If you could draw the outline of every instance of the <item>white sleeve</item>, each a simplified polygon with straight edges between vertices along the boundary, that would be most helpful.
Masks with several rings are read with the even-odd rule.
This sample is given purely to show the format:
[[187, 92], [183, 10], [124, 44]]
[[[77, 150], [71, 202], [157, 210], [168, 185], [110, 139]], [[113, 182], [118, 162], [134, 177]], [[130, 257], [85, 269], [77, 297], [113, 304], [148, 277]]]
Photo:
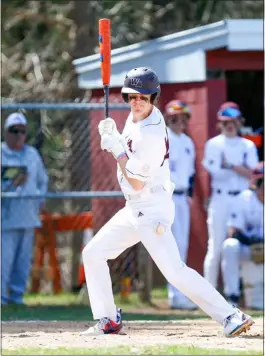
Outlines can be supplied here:
[[142, 140], [138, 142], [135, 148], [135, 152], [129, 159], [126, 165], [126, 171], [129, 178], [133, 178], [145, 182], [150, 178], [163, 163], [166, 152], [166, 146], [165, 141], [152, 134], [144, 136]]
[[249, 146], [248, 144], [248, 149], [246, 153], [246, 164], [248, 168], [253, 169], [255, 168], [258, 163], [259, 160], [258, 155], [257, 149], [254, 143], [252, 142], [250, 142]]
[[207, 141], [205, 145], [205, 150], [204, 157], [202, 163], [204, 167], [212, 176], [217, 178], [220, 179], [226, 179], [227, 177], [226, 170], [221, 167], [222, 160], [221, 153], [217, 146], [213, 144], [212, 143], [211, 141]]
[[191, 140], [190, 139], [191, 145], [191, 174], [189, 175], [193, 176], [195, 173], [195, 164], [196, 154], [194, 142]]
[[244, 209], [244, 201], [241, 197], [240, 194], [235, 200], [234, 198], [233, 206], [230, 207], [230, 210], [227, 225], [229, 226], [227, 227], [232, 227], [238, 229], [242, 231], [244, 231], [245, 226]]

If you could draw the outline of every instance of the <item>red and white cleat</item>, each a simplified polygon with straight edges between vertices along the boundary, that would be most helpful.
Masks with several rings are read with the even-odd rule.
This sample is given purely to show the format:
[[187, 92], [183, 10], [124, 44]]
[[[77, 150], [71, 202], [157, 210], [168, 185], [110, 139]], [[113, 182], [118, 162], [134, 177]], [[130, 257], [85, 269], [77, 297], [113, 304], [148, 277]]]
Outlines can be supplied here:
[[89, 328], [85, 331], [80, 333], [80, 335], [88, 335], [93, 336], [100, 335], [113, 334], [117, 334], [121, 331], [122, 327], [121, 313], [121, 309], [117, 309], [117, 316], [116, 321], [114, 321], [109, 318], [105, 317], [100, 319], [97, 324]]

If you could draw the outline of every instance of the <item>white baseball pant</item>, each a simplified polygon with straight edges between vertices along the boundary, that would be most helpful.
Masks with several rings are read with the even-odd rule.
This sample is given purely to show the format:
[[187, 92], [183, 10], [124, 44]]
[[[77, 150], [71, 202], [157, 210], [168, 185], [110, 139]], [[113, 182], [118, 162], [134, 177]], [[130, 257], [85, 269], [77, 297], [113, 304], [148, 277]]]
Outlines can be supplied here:
[[[83, 258], [90, 303], [94, 319], [99, 319], [107, 316], [115, 321], [117, 309], [114, 300], [112, 289], [112, 285], [107, 260], [114, 259], [118, 256], [126, 249], [141, 241], [166, 279], [188, 297], [216, 321], [221, 324], [225, 318], [234, 313], [234, 309], [226, 301], [201, 275], [181, 261], [178, 248], [171, 231], [171, 226], [174, 216], [174, 204], [171, 198], [171, 194], [166, 193], [158, 194], [151, 201], [143, 202], [126, 203], [125, 208], [121, 209], [95, 236], [85, 247], [82, 254]], [[158, 222], [163, 222], [167, 227], [167, 231], [160, 237], [153, 231]], [[143, 214], [138, 218], [139, 211]]]
[[240, 297], [240, 267], [242, 262], [251, 260], [250, 253], [250, 249], [248, 246], [241, 244], [237, 239], [229, 238], [224, 241], [223, 248], [221, 267], [222, 267], [222, 273], [224, 285], [224, 292], [226, 296], [235, 295]]
[[222, 249], [223, 243], [227, 236], [228, 229], [227, 224], [229, 216], [230, 208], [233, 204], [235, 196], [231, 196], [226, 193], [219, 194], [214, 194], [212, 195], [208, 209], [208, 216], [207, 220], [208, 230], [208, 242], [207, 253], [204, 262], [204, 277], [216, 288], [217, 288], [221, 259]]
[[[181, 195], [173, 194], [173, 200], [175, 207], [175, 215], [174, 220], [172, 226], [172, 232], [178, 247], [181, 260], [186, 263], [187, 259], [189, 245], [190, 225], [190, 208], [186, 194]], [[168, 295], [169, 303], [173, 305], [179, 301], [186, 301], [186, 297], [175, 287], [172, 284], [168, 283]]]

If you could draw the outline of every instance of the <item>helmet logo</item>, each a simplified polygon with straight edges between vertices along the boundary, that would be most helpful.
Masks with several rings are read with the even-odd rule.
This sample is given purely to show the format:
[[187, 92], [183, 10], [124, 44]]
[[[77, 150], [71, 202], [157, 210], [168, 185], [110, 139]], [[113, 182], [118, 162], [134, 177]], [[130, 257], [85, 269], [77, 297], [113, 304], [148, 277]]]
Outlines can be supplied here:
[[138, 78], [131, 78], [131, 86], [133, 86], [137, 88], [142, 88], [143, 86], [143, 82]]

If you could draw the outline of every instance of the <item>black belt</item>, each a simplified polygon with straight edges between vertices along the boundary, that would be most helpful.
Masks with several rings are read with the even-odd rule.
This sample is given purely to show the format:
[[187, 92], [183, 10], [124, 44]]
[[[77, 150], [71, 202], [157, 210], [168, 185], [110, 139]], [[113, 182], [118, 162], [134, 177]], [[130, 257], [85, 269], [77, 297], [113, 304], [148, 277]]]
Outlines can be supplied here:
[[186, 190], [175, 190], [174, 189], [173, 194], [179, 195], [183, 195], [186, 194]]
[[[233, 196], [235, 196], [241, 193], [241, 191], [228, 191], [227, 194]], [[218, 194], [222, 194], [222, 190], [221, 189], [217, 189], [216, 192]]]

